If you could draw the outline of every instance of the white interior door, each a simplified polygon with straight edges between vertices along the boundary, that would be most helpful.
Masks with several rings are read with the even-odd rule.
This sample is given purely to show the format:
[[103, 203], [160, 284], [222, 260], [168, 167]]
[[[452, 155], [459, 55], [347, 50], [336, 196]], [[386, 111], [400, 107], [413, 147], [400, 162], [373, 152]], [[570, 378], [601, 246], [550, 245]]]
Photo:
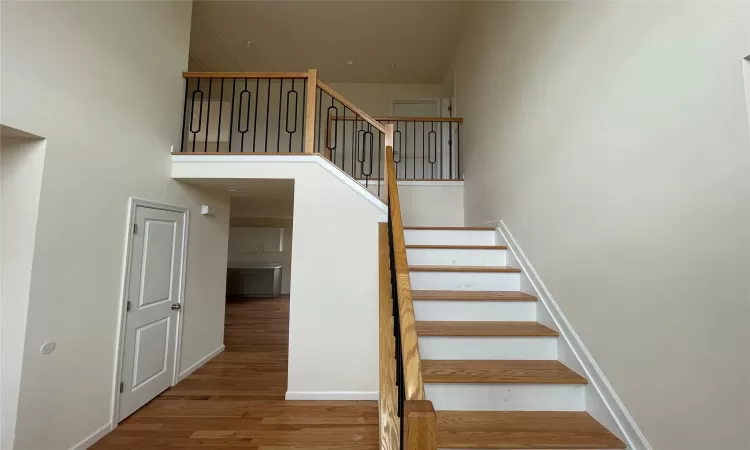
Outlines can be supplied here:
[[124, 342], [121, 370], [121, 378], [118, 420], [122, 420], [166, 389], [171, 386], [174, 372], [177, 329], [177, 317], [181, 309], [179, 292], [181, 284], [185, 213], [135, 205], [128, 284]]

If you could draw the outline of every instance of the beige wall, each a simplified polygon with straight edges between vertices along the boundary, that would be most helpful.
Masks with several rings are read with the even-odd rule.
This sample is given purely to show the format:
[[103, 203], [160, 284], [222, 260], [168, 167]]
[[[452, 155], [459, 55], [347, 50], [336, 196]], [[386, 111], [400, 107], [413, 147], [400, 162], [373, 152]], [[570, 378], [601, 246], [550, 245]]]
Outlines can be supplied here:
[[737, 450], [748, 447], [748, 417], [750, 258], [749, 133], [741, 60], [750, 53], [750, 4], [741, 2], [500, 2], [482, 4], [468, 27], [455, 61], [458, 115], [465, 117], [462, 140], [467, 225], [503, 219], [655, 450]]
[[[227, 233], [229, 207], [228, 196], [211, 194], [170, 180], [170, 145], [178, 145], [184, 84], [180, 76], [187, 64], [191, 4], [185, 2], [2, 2], [2, 123], [45, 137], [47, 141], [33, 259], [15, 448], [21, 450], [66, 449], [85, 442], [86, 437], [109, 428], [115, 391], [114, 381], [129, 197], [183, 206], [191, 210], [180, 371], [185, 370], [222, 344]], [[43, 357], [38, 351], [45, 341], [56, 341], [56, 351]], [[216, 216], [201, 216], [199, 210], [201, 203], [216, 207]]]
[[411, 100], [438, 99], [442, 97], [443, 86], [439, 84], [396, 84], [374, 83], [329, 83], [332, 88], [366, 113], [374, 117], [390, 116], [391, 100]]

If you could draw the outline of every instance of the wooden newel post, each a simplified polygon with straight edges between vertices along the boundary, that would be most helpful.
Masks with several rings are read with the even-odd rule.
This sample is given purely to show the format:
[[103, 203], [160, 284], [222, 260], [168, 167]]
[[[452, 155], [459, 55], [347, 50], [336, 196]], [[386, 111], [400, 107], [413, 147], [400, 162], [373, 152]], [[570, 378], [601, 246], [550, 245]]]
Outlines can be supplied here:
[[405, 402], [403, 413], [404, 415], [404, 428], [403, 432], [404, 446], [405, 450], [437, 450], [437, 438], [436, 433], [437, 421], [437, 417], [431, 401], [427, 400], [410, 400]]
[[304, 137], [305, 141], [304, 150], [305, 153], [314, 153], [315, 149], [315, 123], [317, 80], [317, 69], [309, 69], [307, 79], [307, 89], [305, 111], [305, 124]]
[[385, 148], [384, 157], [385, 159], [383, 167], [384, 168], [383, 179], [383, 200], [387, 205], [388, 199], [388, 183], [389, 179], [388, 170], [388, 161], [393, 159], [394, 128], [393, 124], [384, 124], [385, 132]]

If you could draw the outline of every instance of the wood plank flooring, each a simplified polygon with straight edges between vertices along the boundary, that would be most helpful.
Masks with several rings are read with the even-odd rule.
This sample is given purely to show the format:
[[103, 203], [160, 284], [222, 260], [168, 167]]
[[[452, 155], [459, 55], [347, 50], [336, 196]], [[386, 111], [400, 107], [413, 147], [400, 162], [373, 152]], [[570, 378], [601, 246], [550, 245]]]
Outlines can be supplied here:
[[288, 299], [253, 299], [227, 302], [225, 329], [225, 351], [176, 386], [166, 391], [125, 420], [112, 432], [92, 447], [96, 450], [157, 449], [205, 450], [218, 449], [269, 450], [378, 449], [378, 416], [377, 401], [322, 402], [302, 401], [286, 401], [289, 304]]

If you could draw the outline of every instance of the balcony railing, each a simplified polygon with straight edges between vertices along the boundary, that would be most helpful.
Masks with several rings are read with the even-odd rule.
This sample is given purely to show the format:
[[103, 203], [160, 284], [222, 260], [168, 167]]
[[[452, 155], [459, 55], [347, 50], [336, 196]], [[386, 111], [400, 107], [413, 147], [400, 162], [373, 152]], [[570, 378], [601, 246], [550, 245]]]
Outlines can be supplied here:
[[436, 117], [385, 117], [373, 118], [317, 78], [317, 71], [312, 69], [306, 72], [240, 73], [184, 73], [185, 87], [180, 153], [275, 153], [318, 153], [379, 195], [384, 190], [385, 160], [385, 125], [393, 125], [393, 150], [396, 178], [408, 180], [460, 180], [460, 129], [463, 119]]

